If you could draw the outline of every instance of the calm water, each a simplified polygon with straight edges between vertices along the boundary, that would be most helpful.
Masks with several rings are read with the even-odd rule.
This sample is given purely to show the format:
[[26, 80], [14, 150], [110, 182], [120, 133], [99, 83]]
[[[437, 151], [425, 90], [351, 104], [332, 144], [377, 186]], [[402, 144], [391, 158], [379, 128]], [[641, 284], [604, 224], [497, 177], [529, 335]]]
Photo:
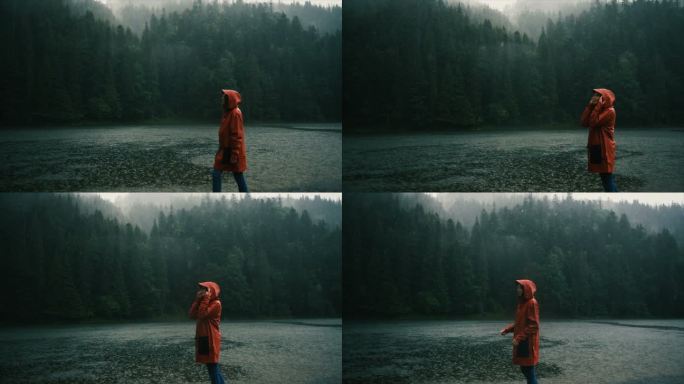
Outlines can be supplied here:
[[[0, 191], [122, 191], [133, 192], [156, 191], [211, 192], [210, 172], [217, 147], [217, 126], [212, 125], [196, 126], [141, 126], [15, 129], [0, 130]], [[287, 126], [245, 126], [249, 169], [246, 176], [250, 189], [255, 192], [288, 191], [341, 191], [342, 143], [341, 124], [311, 125], [300, 124]], [[231, 176], [227, 175], [224, 181], [224, 192], [238, 191]]]
[[[136, 383], [208, 383], [208, 376], [205, 366], [194, 363], [194, 322], [179, 323], [148, 323], [142, 324], [9, 328], [0, 328], [0, 383]], [[225, 321], [221, 323], [222, 337], [221, 370], [231, 383], [341, 383], [341, 346], [342, 338], [341, 319], [326, 320], [300, 320], [288, 322], [241, 322]]]
[[[370, 383], [378, 384], [429, 383], [523, 383], [523, 377], [518, 367], [511, 364], [511, 336], [500, 336], [497, 332], [507, 324], [503, 322], [461, 321], [382, 322], [345, 322], [343, 348], [343, 382], [347, 384]], [[603, 323], [584, 321], [545, 321], [541, 321], [540, 363], [538, 369], [540, 383], [578, 383], [671, 384], [684, 382], [684, 320], [616, 320]]]
[[[572, 130], [489, 131], [422, 134], [369, 135], [345, 135], [344, 142], [343, 177], [345, 190], [372, 191], [515, 191], [523, 192], [602, 191], [599, 175], [587, 173], [586, 129]], [[684, 128], [672, 129], [632, 129], [618, 130], [616, 136], [618, 148], [617, 153], [616, 176], [620, 191], [660, 192], [684, 190], [684, 151]]]

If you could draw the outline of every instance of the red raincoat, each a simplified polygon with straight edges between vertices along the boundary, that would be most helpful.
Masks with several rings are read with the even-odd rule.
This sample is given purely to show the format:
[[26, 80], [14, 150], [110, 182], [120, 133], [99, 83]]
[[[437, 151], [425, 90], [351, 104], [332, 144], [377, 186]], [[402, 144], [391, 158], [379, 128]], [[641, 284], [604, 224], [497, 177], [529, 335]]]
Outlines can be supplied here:
[[219, 363], [221, 336], [219, 328], [222, 307], [218, 297], [220, 293], [220, 287], [215, 282], [203, 282], [198, 284], [208, 289], [209, 294], [204, 296], [200, 299], [196, 299], [191, 306], [189, 313], [190, 318], [197, 320], [196, 325], [195, 348], [196, 346], [196, 362], [201, 363]]
[[[232, 172], [243, 172], [247, 169], [246, 148], [244, 135], [243, 118], [239, 105], [241, 101], [241, 96], [237, 91], [231, 90], [223, 90], [224, 95], [228, 97], [228, 111], [223, 114], [219, 130], [219, 149], [215, 156], [214, 169]], [[229, 149], [229, 151], [225, 151], [226, 154], [230, 153], [230, 160], [223, 163], [224, 149]]]
[[538, 304], [534, 296], [536, 290], [536, 286], [534, 282], [530, 280], [515, 280], [523, 287], [523, 295], [518, 300], [515, 323], [509, 325], [501, 331], [505, 334], [514, 331], [514, 337], [519, 343], [517, 347], [513, 347], [513, 364], [524, 366], [528, 366], [537, 365], [539, 358], [539, 315]]
[[595, 173], [613, 173], [615, 163], [616, 151], [616, 144], [614, 138], [614, 133], [616, 117], [616, 113], [613, 107], [615, 100], [615, 96], [613, 92], [607, 89], [594, 89], [593, 91], [602, 95], [602, 100], [594, 105], [588, 103], [583, 112], [581, 118], [581, 125], [589, 128], [588, 147], [589, 162], [588, 171]]

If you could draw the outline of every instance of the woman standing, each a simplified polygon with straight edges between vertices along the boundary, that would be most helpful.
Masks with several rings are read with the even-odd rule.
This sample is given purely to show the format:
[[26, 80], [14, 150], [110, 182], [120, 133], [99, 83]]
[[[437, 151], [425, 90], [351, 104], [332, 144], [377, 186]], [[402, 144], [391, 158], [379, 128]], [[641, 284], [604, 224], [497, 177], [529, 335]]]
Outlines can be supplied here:
[[223, 114], [219, 131], [219, 148], [215, 156], [214, 166], [212, 172], [212, 187], [213, 192], [221, 192], [221, 178], [224, 171], [231, 172], [237, 184], [239, 192], [249, 192], [244, 174], [247, 168], [246, 149], [244, 135], [243, 118], [239, 105], [241, 101], [241, 96], [237, 91], [231, 90], [222, 90], [222, 104]]
[[515, 319], [515, 322], [509, 325], [500, 331], [501, 335], [505, 335], [510, 332], [514, 333], [513, 342], [513, 364], [519, 365], [526, 379], [528, 384], [537, 384], [536, 367], [539, 361], [539, 310], [538, 303], [534, 296], [536, 292], [536, 286], [534, 282], [530, 280], [522, 279], [516, 281], [518, 302]]
[[617, 192], [617, 187], [613, 173], [615, 163], [616, 147], [614, 136], [616, 113], [614, 108], [615, 96], [612, 90], [602, 89], [593, 89], [594, 93], [589, 103], [585, 108], [581, 117], [581, 125], [589, 128], [588, 147], [589, 164], [588, 167], [589, 172], [598, 173], [600, 174], [603, 186], [605, 192]]
[[220, 287], [215, 282], [200, 282], [198, 286], [196, 297], [189, 311], [189, 317], [196, 320], [196, 333], [195, 338], [196, 358], [196, 362], [206, 364], [212, 384], [224, 384], [225, 382], [218, 365], [220, 355], [221, 337], [219, 326], [221, 319], [222, 306], [218, 297], [220, 293]]

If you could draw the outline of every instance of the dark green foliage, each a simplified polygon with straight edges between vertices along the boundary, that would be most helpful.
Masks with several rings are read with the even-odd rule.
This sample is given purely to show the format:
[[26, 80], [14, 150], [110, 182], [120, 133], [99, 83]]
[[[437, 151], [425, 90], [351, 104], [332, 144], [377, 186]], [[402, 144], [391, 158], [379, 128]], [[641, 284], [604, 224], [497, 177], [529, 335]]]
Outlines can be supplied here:
[[[339, 224], [331, 225], [327, 216], [339, 216], [340, 203], [317, 199], [300, 199], [298, 211], [274, 199], [207, 199], [189, 208], [160, 214], [148, 234], [137, 227], [103, 215], [96, 207], [102, 201], [60, 195], [10, 194], [0, 198], [1, 221], [0, 257], [0, 318], [4, 321], [46, 321], [52, 319], [139, 319], [165, 315], [183, 316], [192, 302], [198, 281], [216, 281], [222, 288], [223, 314], [230, 317], [307, 316], [339, 316], [341, 312], [341, 230]], [[323, 219], [313, 221], [307, 212], [309, 204]]]
[[[646, 231], [642, 225], [632, 225], [628, 217], [603, 208], [600, 203], [577, 201], [569, 197], [553, 200], [528, 197], [514, 205], [483, 210], [469, 229], [462, 227], [457, 217], [446, 219], [420, 202], [431, 198], [397, 194], [349, 194], [344, 200], [344, 316], [451, 315], [455, 316], [510, 313], [516, 304], [514, 279], [528, 278], [536, 281], [542, 313], [563, 316], [661, 316], [684, 316], [684, 282], [679, 278], [684, 272], [684, 253], [669, 230]], [[682, 206], [651, 208], [651, 215], [662, 211], [663, 223], [667, 223], [669, 213], [682, 217]], [[636, 203], [631, 203], [643, 212], [650, 209]]]
[[[3, 77], [0, 84], [0, 124], [42, 124], [86, 121], [121, 122], [175, 118], [214, 121], [220, 117], [220, 90], [224, 88], [238, 89], [243, 97], [242, 109], [246, 119], [254, 121], [339, 121], [341, 117], [341, 33], [339, 29], [323, 33], [310, 26], [304, 27], [297, 17], [290, 18], [267, 4], [196, 2], [190, 9], [158, 15], [151, 13], [139, 35], [113, 22], [111, 12], [96, 2], [70, 0], [7, 0], [0, 5], [0, 38], [5, 50], [0, 66]], [[322, 20], [335, 10], [310, 5], [296, 10], [317, 21], [313, 14], [320, 13]]]
[[548, 20], [535, 38], [510, 29], [510, 25], [495, 19], [495, 24], [474, 10], [440, 0], [347, 0], [344, 5], [344, 91], [345, 122], [348, 127], [426, 130], [441, 126], [464, 127], [484, 124], [506, 126], [521, 124], [576, 123], [594, 88], [611, 88], [617, 96], [618, 123], [649, 125], [684, 123], [684, 99], [680, 90], [684, 85], [684, 49], [676, 37], [684, 35], [684, 7], [676, 1], [597, 2], [580, 13]]

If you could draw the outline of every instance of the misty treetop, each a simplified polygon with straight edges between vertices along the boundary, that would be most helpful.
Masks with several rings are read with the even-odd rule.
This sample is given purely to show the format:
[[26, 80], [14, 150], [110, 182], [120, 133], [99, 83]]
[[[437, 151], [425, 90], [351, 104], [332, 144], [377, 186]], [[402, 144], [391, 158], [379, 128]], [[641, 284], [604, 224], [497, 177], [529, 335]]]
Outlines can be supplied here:
[[[144, 120], [180, 118], [207, 121], [218, 120], [220, 113], [220, 89], [238, 89], [243, 97], [242, 109], [246, 119], [253, 121], [339, 121], [341, 117], [341, 30], [322, 33], [310, 24], [304, 25], [298, 16], [290, 18], [270, 4], [224, 3], [195, 1], [191, 8], [158, 15], [151, 13], [139, 35], [111, 21], [114, 16], [98, 3], [91, 1], [63, 0], [8, 0], [1, 3], [0, 38], [6, 48], [0, 66], [2, 74], [0, 124], [39, 124], [81, 122], [131, 122]], [[310, 5], [299, 12], [305, 17], [325, 16], [334, 10]]]
[[0, 319], [5, 322], [24, 321], [42, 322], [57, 319], [79, 320], [92, 318], [107, 319], [138, 319], [164, 316], [181, 317], [186, 315], [199, 281], [215, 281], [222, 287], [223, 316], [228, 317], [312, 316], [339, 316], [341, 312], [341, 230], [339, 225], [330, 225], [327, 220], [313, 220], [307, 210], [308, 204], [335, 217], [341, 209], [341, 202], [317, 199], [302, 199], [297, 209], [285, 206], [276, 199], [207, 199], [188, 208], [157, 212], [156, 220], [149, 232], [104, 213], [97, 207], [104, 205], [102, 200], [80, 198], [72, 195], [6, 194], [0, 198], [1, 268]]
[[[654, 1], [596, 2], [580, 13], [547, 18], [538, 39], [508, 28], [511, 24], [482, 17], [482, 12], [440, 0], [349, 0], [344, 3], [344, 96], [345, 120], [349, 126], [368, 129], [374, 127], [425, 130], [439, 126], [456, 127], [484, 125], [509, 126], [523, 124], [576, 124], [593, 88], [609, 88], [616, 92], [618, 124], [636, 125], [679, 124], [684, 123], [684, 47], [677, 38], [684, 35], [684, 5], [674, 0]], [[521, 20], [526, 29], [534, 29]]]
[[[109, 1], [108, 4], [124, 26], [129, 27], [136, 34], [142, 33], [151, 16], [164, 13], [182, 12], [186, 9], [192, 7], [196, 0], [177, 0], [143, 1], [138, 0], [134, 2], [126, 1]], [[333, 33], [341, 29], [342, 21], [342, 7], [336, 6], [322, 10], [321, 7], [307, 1], [303, 3], [275, 2], [268, 3], [274, 11], [283, 13], [291, 18], [297, 17], [302, 23], [304, 27], [313, 26], [321, 33]], [[205, 0], [205, 3], [210, 3], [214, 0]]]
[[[684, 251], [669, 228], [652, 231], [634, 222], [625, 214], [617, 215], [614, 211], [602, 208], [600, 203], [574, 200], [570, 197], [554, 200], [529, 197], [514, 205], [483, 210], [472, 225], [464, 226], [457, 217], [440, 213], [430, 206], [440, 206], [431, 197], [399, 194], [351, 194], [345, 196], [343, 242], [344, 316], [403, 316], [407, 315], [452, 316], [495, 314], [508, 315], [515, 310], [515, 279], [526, 278], [536, 281], [541, 312], [547, 315], [587, 317], [606, 316], [658, 316], [684, 316]], [[670, 211], [682, 218], [684, 209], [680, 204], [667, 207], [660, 207], [661, 211]], [[642, 212], [647, 208], [637, 203], [631, 203], [636, 206], [635, 212]]]

